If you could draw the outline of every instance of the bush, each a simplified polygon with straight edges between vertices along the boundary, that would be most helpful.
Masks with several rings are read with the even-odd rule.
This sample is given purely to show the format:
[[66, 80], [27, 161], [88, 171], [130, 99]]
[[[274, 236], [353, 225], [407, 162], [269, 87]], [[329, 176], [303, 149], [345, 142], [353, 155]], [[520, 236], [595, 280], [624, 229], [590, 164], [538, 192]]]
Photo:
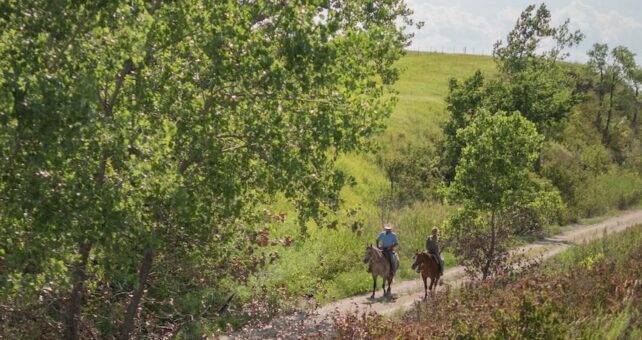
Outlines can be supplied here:
[[642, 178], [634, 172], [622, 168], [612, 167], [606, 173], [590, 178], [582, 185], [578, 186], [576, 196], [576, 207], [581, 215], [589, 217], [603, 214], [611, 209], [626, 209], [638, 203], [642, 197]]
[[528, 295], [523, 295], [518, 305], [510, 313], [504, 310], [500, 310], [494, 314], [494, 318], [497, 323], [497, 328], [492, 337], [498, 339], [563, 339], [566, 331], [561, 320], [560, 314], [564, 313], [564, 309], [560, 305], [548, 300], [537, 301], [532, 297]]

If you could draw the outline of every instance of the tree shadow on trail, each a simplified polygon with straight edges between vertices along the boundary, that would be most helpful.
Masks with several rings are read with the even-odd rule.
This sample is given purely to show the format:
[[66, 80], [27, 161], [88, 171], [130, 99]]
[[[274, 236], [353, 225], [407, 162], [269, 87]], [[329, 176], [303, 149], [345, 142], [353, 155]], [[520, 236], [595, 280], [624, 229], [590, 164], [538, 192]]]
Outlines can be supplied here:
[[556, 238], [542, 238], [531, 243], [534, 244], [543, 245], [560, 244], [569, 245], [573, 245], [577, 244], [576, 242], [569, 240], [564, 240]]

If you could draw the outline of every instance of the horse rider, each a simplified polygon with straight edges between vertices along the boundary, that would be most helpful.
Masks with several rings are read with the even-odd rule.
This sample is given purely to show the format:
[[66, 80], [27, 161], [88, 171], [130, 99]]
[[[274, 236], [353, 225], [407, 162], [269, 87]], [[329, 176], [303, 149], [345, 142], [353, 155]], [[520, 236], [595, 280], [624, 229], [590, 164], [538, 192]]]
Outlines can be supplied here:
[[391, 273], [394, 277], [396, 269], [394, 265], [393, 259], [394, 255], [394, 249], [398, 244], [398, 238], [396, 234], [392, 230], [392, 224], [386, 223], [384, 227], [384, 231], [379, 234], [376, 240], [377, 247], [380, 247], [387, 258], [389, 262]]
[[440, 276], [442, 276], [444, 268], [443, 262], [439, 245], [439, 229], [436, 227], [432, 227], [432, 235], [426, 239], [426, 248], [429, 254], [434, 254], [438, 261], [439, 268], [440, 272]]

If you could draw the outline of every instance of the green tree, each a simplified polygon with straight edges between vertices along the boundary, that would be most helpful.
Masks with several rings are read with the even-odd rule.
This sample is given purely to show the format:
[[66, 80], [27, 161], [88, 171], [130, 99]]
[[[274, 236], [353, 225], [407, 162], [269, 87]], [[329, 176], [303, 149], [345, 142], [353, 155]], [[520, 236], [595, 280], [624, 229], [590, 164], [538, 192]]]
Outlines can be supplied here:
[[[512, 31], [507, 35], [506, 42], [501, 41], [495, 42], [493, 54], [501, 73], [509, 75], [518, 74], [533, 68], [542, 70], [553, 65], [556, 61], [565, 59], [569, 54], [564, 50], [577, 45], [585, 36], [578, 30], [571, 32], [569, 28], [569, 19], [559, 26], [555, 27], [551, 26], [551, 14], [546, 5], [542, 3], [540, 6], [530, 5], [521, 13]], [[551, 49], [541, 51], [541, 42], [548, 39], [553, 41], [554, 45]]]
[[[639, 68], [634, 60], [635, 55], [627, 48], [623, 46], [618, 46], [609, 51], [608, 44], [594, 44], [593, 48], [587, 52], [589, 59], [588, 65], [596, 80], [595, 92], [598, 99], [598, 105], [596, 119], [596, 125], [602, 134], [602, 142], [606, 145], [611, 144], [612, 134], [611, 128], [618, 111], [626, 110], [627, 105], [623, 105], [628, 101], [633, 103], [632, 107], [628, 108], [631, 112], [624, 113], [631, 122], [631, 126], [636, 124], [638, 108], [637, 98], [639, 94], [640, 81]], [[606, 122], [602, 122], [602, 113], [606, 113]]]
[[[102, 335], [129, 338], [145, 292], [157, 304], [142, 315], [152, 319], [170, 304], [171, 299], [213, 290], [218, 297], [226, 280], [240, 280], [251, 265], [246, 254], [252, 251], [253, 224], [261, 222], [255, 208], [281, 192], [298, 206], [302, 228], [308, 218], [319, 219], [339, 204], [338, 192], [347, 177], [333, 168], [337, 155], [369, 148], [369, 136], [381, 129], [395, 102], [387, 87], [399, 77], [394, 62], [401, 56], [411, 37], [403, 31], [410, 12], [403, 1], [150, 1], [53, 2], [32, 0], [0, 3], [0, 205], [0, 242], [2, 299], [17, 305], [36, 300], [46, 287], [67, 302], [57, 317], [65, 316], [65, 338], [74, 339], [81, 335], [80, 315], [84, 315], [85, 327], [95, 327], [105, 315], [94, 316], [108, 308]], [[165, 319], [180, 318], [182, 312], [172, 305]], [[149, 289], [150, 279], [174, 290]]]
[[[550, 25], [551, 14], [544, 3], [537, 8], [533, 5], [528, 6], [521, 14], [514, 28], [507, 36], [505, 46], [501, 40], [494, 45], [493, 55], [501, 75], [502, 80], [492, 95], [494, 107], [489, 107], [491, 111], [501, 110], [509, 112], [518, 111], [528, 119], [536, 124], [538, 131], [548, 137], [553, 137], [556, 132], [557, 123], [566, 117], [577, 100], [574, 95], [574, 84], [558, 61], [565, 59], [568, 55], [567, 49], [576, 45], [583, 40], [584, 36], [580, 31], [570, 32], [568, 18], [561, 26], [554, 27]], [[552, 40], [555, 46], [541, 52], [543, 40]]]
[[532, 206], [545, 206], [545, 210], [561, 201], [557, 192], [538, 179], [532, 170], [538, 157], [543, 138], [537, 131], [534, 124], [527, 120], [518, 112], [511, 114], [500, 112], [494, 115], [481, 110], [467, 127], [459, 130], [457, 136], [463, 148], [454, 179], [447, 191], [447, 196], [454, 202], [462, 204], [462, 210], [449, 220], [449, 226], [456, 244], [455, 253], [472, 269], [480, 273], [484, 279], [501, 269], [501, 262], [506, 259], [507, 251], [506, 243], [515, 227], [507, 217], [517, 208]]
[[461, 155], [462, 146], [457, 137], [457, 131], [468, 126], [470, 120], [478, 110], [484, 106], [484, 101], [487, 96], [487, 92], [484, 87], [485, 83], [485, 78], [479, 69], [470, 77], [460, 82], [455, 79], [451, 79], [449, 83], [449, 93], [446, 98], [447, 108], [451, 115], [449, 119], [444, 126], [444, 131], [445, 137], [442, 164], [444, 176], [449, 182], [454, 179], [455, 169]]
[[637, 127], [637, 121], [642, 105], [642, 98], [640, 98], [640, 89], [642, 86], [642, 68], [639, 66], [632, 71], [631, 77], [632, 83], [634, 90], [635, 102], [635, 106], [631, 121], [632, 126], [635, 128]]
[[601, 126], [602, 115], [604, 103], [604, 97], [608, 90], [608, 87], [606, 81], [607, 66], [608, 60], [608, 53], [609, 49], [607, 44], [603, 44], [595, 43], [592, 49], [587, 52], [589, 58], [588, 65], [593, 72], [597, 74], [598, 78], [595, 89], [598, 99], [598, 108], [595, 123], [598, 128]]
[[[490, 112], [519, 112], [536, 126], [538, 131], [548, 139], [559, 138], [561, 124], [579, 99], [575, 92], [575, 82], [559, 62], [567, 56], [566, 49], [576, 45], [584, 38], [580, 31], [570, 32], [568, 20], [556, 28], [550, 25], [551, 14], [544, 4], [538, 7], [531, 5], [522, 12], [515, 26], [507, 36], [506, 42], [499, 41], [495, 44], [493, 54], [499, 73], [497, 77], [486, 77], [478, 71], [469, 78], [461, 82], [454, 80], [450, 81], [449, 93], [446, 99], [451, 117], [444, 127], [445, 138], [443, 167], [446, 179], [452, 181], [461, 151], [461, 145], [457, 144], [456, 130], [467, 126], [470, 117], [481, 109], [486, 109]], [[553, 40], [554, 46], [549, 49], [543, 49], [542, 44], [544, 40]]]
[[604, 143], [608, 144], [610, 140], [610, 129], [614, 113], [614, 105], [615, 101], [614, 96], [619, 83], [632, 79], [636, 68], [636, 65], [633, 53], [628, 48], [621, 46], [617, 46], [611, 52], [612, 62], [607, 71], [608, 74], [609, 102], [606, 122], [603, 131], [603, 137]]

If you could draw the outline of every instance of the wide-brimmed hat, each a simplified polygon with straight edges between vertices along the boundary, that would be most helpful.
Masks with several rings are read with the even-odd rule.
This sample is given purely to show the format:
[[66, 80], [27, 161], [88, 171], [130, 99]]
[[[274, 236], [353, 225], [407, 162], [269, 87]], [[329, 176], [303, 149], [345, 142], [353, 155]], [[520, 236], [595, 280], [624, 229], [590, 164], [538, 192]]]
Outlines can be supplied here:
[[392, 228], [392, 224], [388, 223], [387, 222], [384, 226], [384, 230], [392, 230], [393, 226]]
[[434, 232], [439, 233], [439, 231], [438, 226], [437, 228], [436, 226], [432, 228], [432, 232], [434, 233], [436, 233]]

